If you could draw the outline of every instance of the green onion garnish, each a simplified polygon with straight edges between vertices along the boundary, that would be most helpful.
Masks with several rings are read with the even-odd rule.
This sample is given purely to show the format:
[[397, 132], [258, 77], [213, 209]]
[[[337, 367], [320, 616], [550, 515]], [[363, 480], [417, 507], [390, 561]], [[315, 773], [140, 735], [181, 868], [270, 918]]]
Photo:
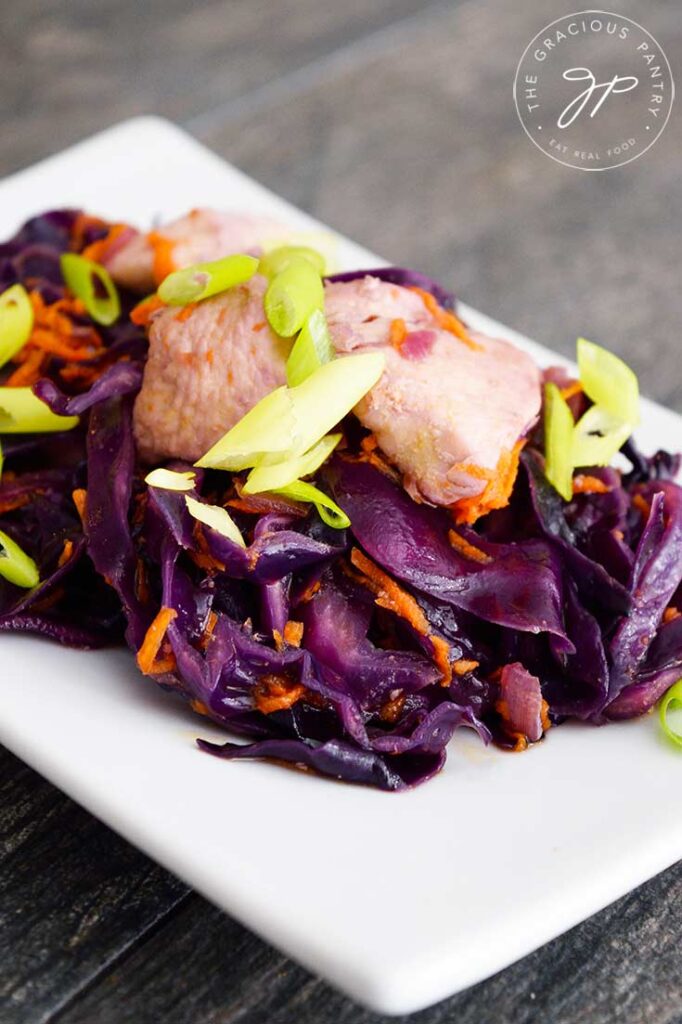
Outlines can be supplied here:
[[310, 314], [293, 345], [286, 364], [287, 381], [289, 386], [293, 387], [301, 383], [322, 365], [334, 359], [334, 350], [324, 314], [321, 310], [317, 309]]
[[172, 273], [165, 278], [158, 290], [158, 296], [166, 304], [179, 306], [200, 301], [248, 281], [255, 273], [260, 263], [255, 257], [244, 254], [235, 254], [212, 262], [200, 263]]
[[34, 319], [33, 308], [26, 289], [20, 284], [14, 284], [0, 295], [0, 367], [8, 361], [21, 349], [31, 335]]
[[35, 587], [39, 581], [39, 574], [37, 566], [34, 560], [22, 550], [22, 548], [5, 533], [0, 530], [0, 576], [17, 586], [27, 589]]
[[259, 265], [259, 273], [271, 279], [286, 269], [293, 263], [303, 260], [309, 262], [317, 271], [319, 275], [324, 275], [326, 269], [324, 256], [316, 250], [306, 246], [290, 245], [276, 248], [265, 254], [261, 259]]
[[60, 265], [64, 281], [73, 294], [83, 302], [89, 315], [98, 323], [105, 326], [113, 324], [119, 317], [121, 308], [117, 290], [107, 270], [99, 264], [82, 256], [67, 252], [60, 257]]
[[197, 466], [233, 471], [282, 462], [304, 454], [348, 414], [380, 378], [384, 368], [384, 355], [378, 352], [367, 352], [336, 359], [323, 365], [296, 388], [281, 387], [270, 393], [255, 406], [197, 462]]
[[637, 376], [625, 362], [609, 351], [583, 338], [577, 340], [577, 355], [580, 382], [586, 395], [598, 406], [610, 413], [612, 417], [628, 423], [633, 427], [639, 423], [639, 388]]
[[662, 699], [659, 706], [659, 715], [662, 728], [666, 736], [674, 743], [679, 746], [682, 746], [682, 725], [674, 729], [669, 720], [668, 715], [669, 711], [677, 711], [682, 710], [682, 679], [671, 686]]
[[572, 460], [574, 467], [598, 466], [608, 466], [612, 459], [632, 433], [632, 427], [630, 423], [614, 417], [602, 406], [594, 405], [584, 414], [576, 425], [573, 435]]
[[572, 480], [573, 467], [572, 456], [572, 442], [574, 427], [574, 419], [569, 406], [554, 383], [546, 383], [545, 388], [545, 402], [544, 421], [546, 477], [564, 499], [570, 501], [573, 493]]
[[148, 473], [144, 481], [150, 486], [173, 491], [188, 491], [193, 489], [195, 485], [195, 473], [190, 471], [186, 472], [179, 472], [173, 471], [163, 468], [157, 468]]
[[273, 278], [265, 294], [264, 306], [267, 319], [274, 332], [283, 337], [290, 337], [299, 331], [314, 310], [322, 309], [324, 304], [324, 289], [319, 271], [306, 259], [299, 259], [292, 262], [282, 271]]
[[279, 488], [273, 492], [294, 500], [315, 504], [318, 513], [324, 522], [331, 527], [339, 529], [344, 529], [350, 526], [350, 519], [346, 514], [330, 497], [313, 485], [304, 481], [298, 480], [282, 488]]
[[34, 433], [62, 431], [71, 429], [79, 423], [78, 416], [60, 416], [52, 412], [46, 404], [33, 393], [30, 387], [0, 387], [0, 433]]
[[252, 470], [243, 487], [243, 493], [252, 494], [281, 489], [296, 481], [300, 478], [312, 475], [329, 457], [341, 439], [342, 435], [338, 433], [326, 435], [306, 453], [274, 465], [258, 467]]
[[225, 508], [220, 506], [205, 504], [185, 494], [185, 502], [190, 515], [198, 521], [210, 527], [223, 536], [242, 547], [245, 547], [245, 543], [237, 526]]
[[207, 452], [194, 465], [201, 467], [237, 471], [274, 461], [282, 461], [290, 457], [296, 424], [290, 392], [286, 387], [280, 387], [267, 395], [259, 402]]

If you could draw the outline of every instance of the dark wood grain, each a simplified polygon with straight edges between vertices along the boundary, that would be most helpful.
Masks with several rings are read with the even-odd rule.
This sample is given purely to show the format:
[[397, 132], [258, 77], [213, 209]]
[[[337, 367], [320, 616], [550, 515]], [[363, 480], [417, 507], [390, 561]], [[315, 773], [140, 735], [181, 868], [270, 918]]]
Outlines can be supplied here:
[[[229, 159], [317, 216], [396, 262], [417, 265], [453, 284], [467, 301], [568, 353], [578, 332], [622, 351], [637, 367], [648, 392], [682, 409], [682, 363], [679, 358], [682, 185], [679, 174], [680, 118], [675, 115], [655, 149], [631, 166], [597, 176], [555, 165], [532, 147], [516, 120], [510, 93], [515, 65], [525, 45], [542, 24], [570, 9], [563, 0], [520, 4], [514, 0], [332, 2], [328, 0], [217, 0], [191, 5], [175, 0], [66, 0], [4, 0], [0, 14], [0, 114], [3, 126], [0, 171], [20, 167], [124, 116], [153, 111], [178, 119]], [[0, 1024], [224, 1024], [379, 1024], [380, 1018], [356, 1007], [198, 897], [6, 753], [0, 759]], [[682, 870], [678, 866], [500, 975], [410, 1020], [417, 1024], [681, 1024], [682, 1018], [679, 948], [682, 937]], [[644, 22], [661, 40], [675, 68], [682, 58], [682, 26], [677, 0], [612, 0], [611, 7]]]
[[[490, 980], [430, 1010], [400, 1020], [421, 1024], [479, 1024], [490, 1021], [499, 1024], [610, 1024], [615, 1020], [669, 1024], [680, 1020], [682, 981], [679, 969], [679, 923], [682, 912], [682, 866], [655, 879], [558, 940]], [[194, 897], [161, 929], [134, 950], [119, 967], [55, 1018], [58, 1024], [154, 1024], [162, 1020], [166, 1024], [294, 1024], [386, 1024], [390, 1019], [362, 1010], [253, 937], [216, 910]]]
[[165, 918], [185, 895], [187, 888], [121, 839], [7, 752], [0, 749], [0, 1021], [4, 1024], [36, 1024], [49, 1018], [56, 1008]]

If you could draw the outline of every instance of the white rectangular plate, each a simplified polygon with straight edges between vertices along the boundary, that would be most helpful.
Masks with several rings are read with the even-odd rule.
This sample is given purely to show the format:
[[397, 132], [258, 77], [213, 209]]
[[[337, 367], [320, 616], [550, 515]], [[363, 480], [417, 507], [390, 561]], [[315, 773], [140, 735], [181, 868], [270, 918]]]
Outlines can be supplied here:
[[[452, 742], [443, 774], [415, 791], [397, 795], [327, 781], [265, 764], [220, 761], [197, 751], [195, 736], [222, 737], [218, 729], [189, 713], [139, 675], [128, 651], [78, 653], [30, 637], [2, 634], [1, 741], [92, 812], [242, 922], [359, 1001], [388, 1014], [421, 1009], [497, 971], [587, 917], [676, 860], [682, 852], [682, 820], [670, 803], [670, 777], [681, 768], [651, 718], [601, 729], [566, 725], [522, 757], [484, 749], [474, 736], [460, 731]], [[0, 184], [0, 237], [6, 237], [23, 219], [48, 207], [71, 205], [143, 225], [203, 205], [273, 214], [301, 228], [320, 226], [218, 158], [171, 124], [150, 117], [129, 121]], [[648, 402], [640, 438], [645, 450], [682, 447], [682, 418]], [[463, 310], [473, 326], [513, 339], [546, 363], [556, 356], [472, 310]], [[341, 238], [339, 252], [343, 269], [378, 264], [378, 258]]]

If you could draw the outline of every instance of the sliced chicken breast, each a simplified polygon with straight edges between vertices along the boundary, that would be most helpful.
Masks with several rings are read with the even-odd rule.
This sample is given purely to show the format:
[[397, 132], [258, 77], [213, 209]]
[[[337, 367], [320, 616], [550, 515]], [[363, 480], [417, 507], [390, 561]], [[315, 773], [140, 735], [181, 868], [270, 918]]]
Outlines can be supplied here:
[[130, 233], [113, 239], [110, 246], [103, 246], [98, 258], [106, 267], [117, 284], [144, 294], [152, 291], [168, 273], [201, 262], [211, 261], [236, 253], [261, 254], [264, 246], [282, 243], [291, 235], [293, 229], [268, 218], [221, 212], [208, 209], [197, 209], [182, 217], [147, 233]]
[[263, 298], [267, 285], [266, 279], [256, 274], [248, 283], [220, 294], [193, 307], [168, 307], [153, 313], [149, 333], [149, 354], [141, 390], [135, 403], [134, 428], [140, 454], [145, 461], [157, 462], [171, 457], [195, 461], [266, 394], [286, 382], [285, 363], [291, 343], [276, 336], [267, 325], [263, 309]]
[[496, 474], [509, 472], [512, 455], [519, 440], [538, 416], [541, 403], [540, 371], [531, 358], [509, 342], [470, 332], [470, 345], [442, 325], [449, 320], [418, 292], [367, 277], [353, 281], [328, 284], [325, 291], [326, 315], [336, 349], [340, 353], [379, 347], [386, 353], [386, 369], [380, 381], [355, 409], [360, 421], [375, 434], [380, 448], [403, 471], [405, 484], [414, 497], [445, 506], [481, 495]]
[[[511, 486], [519, 440], [538, 416], [541, 402], [540, 371], [530, 357], [506, 341], [466, 332], [427, 295], [368, 276], [351, 282], [327, 283], [325, 290], [325, 309], [332, 338], [339, 356], [375, 347], [384, 352], [387, 364], [382, 378], [354, 410], [363, 424], [375, 434], [380, 449], [403, 472], [405, 485], [416, 499], [442, 505], [457, 505], [465, 522], [496, 506], [493, 493], [501, 477]], [[286, 381], [285, 364], [291, 343], [275, 336], [265, 321], [262, 301], [268, 283], [258, 275], [248, 283], [192, 307], [163, 309], [154, 314], [150, 330], [150, 352], [142, 388], [135, 407], [135, 428], [141, 455], [150, 462], [174, 456], [195, 461], [267, 393]]]

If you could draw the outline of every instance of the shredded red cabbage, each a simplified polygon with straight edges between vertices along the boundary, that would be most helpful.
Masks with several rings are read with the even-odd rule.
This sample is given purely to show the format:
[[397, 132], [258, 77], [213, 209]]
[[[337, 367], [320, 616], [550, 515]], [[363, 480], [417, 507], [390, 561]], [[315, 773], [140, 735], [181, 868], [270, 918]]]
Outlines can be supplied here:
[[[192, 497], [228, 506], [248, 543], [245, 549], [190, 517], [182, 493], [146, 487], [138, 467], [132, 430], [132, 404], [139, 389], [146, 350], [145, 332], [124, 317], [109, 329], [95, 325], [103, 346], [79, 377], [60, 356], [49, 357], [33, 390], [57, 413], [82, 416], [80, 427], [61, 435], [9, 437], [3, 443], [6, 470], [0, 482], [0, 526], [38, 563], [41, 583], [29, 592], [0, 579], [0, 630], [30, 631], [78, 648], [126, 641], [137, 654], [162, 608], [171, 611], [158, 651], [146, 668], [157, 683], [182, 694], [193, 708], [249, 742], [198, 745], [224, 759], [267, 757], [336, 778], [395, 791], [425, 781], [441, 768], [452, 733], [462, 725], [506, 747], [521, 747], [569, 717], [595, 723], [644, 714], [682, 671], [682, 491], [673, 480], [680, 462], [664, 451], [646, 459], [630, 441], [624, 450], [633, 467], [627, 475], [610, 468], [584, 471], [601, 482], [601, 493], [579, 493], [567, 505], [545, 479], [541, 443], [530, 437], [509, 506], [484, 517], [452, 546], [450, 513], [414, 502], [402, 487], [363, 456], [355, 428], [347, 430], [346, 447], [326, 464], [317, 481], [350, 514], [351, 529], [337, 532], [301, 507], [273, 497], [243, 498], [238, 475], [198, 471]], [[0, 287], [20, 282], [50, 305], [64, 297], [58, 256], [83, 249], [105, 235], [109, 225], [71, 209], [36, 216], [0, 248]], [[399, 267], [369, 272], [393, 282], [426, 288], [446, 307], [455, 299], [428, 278]], [[123, 309], [128, 312], [136, 297], [122, 293]]]

